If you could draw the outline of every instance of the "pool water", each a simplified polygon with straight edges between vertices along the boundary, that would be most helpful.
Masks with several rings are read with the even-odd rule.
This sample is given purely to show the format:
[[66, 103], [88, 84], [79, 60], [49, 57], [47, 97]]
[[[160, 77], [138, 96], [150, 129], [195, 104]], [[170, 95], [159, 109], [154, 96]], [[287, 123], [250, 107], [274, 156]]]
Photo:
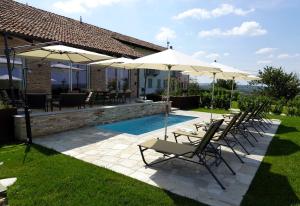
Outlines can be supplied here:
[[[145, 133], [150, 132], [154, 130], [160, 129], [164, 127], [164, 120], [165, 116], [164, 114], [160, 114], [158, 115], [153, 115], [140, 118], [131, 119], [113, 123], [102, 125], [97, 126], [98, 129], [102, 129], [112, 131], [131, 134], [135, 135], [139, 135]], [[197, 117], [178, 115], [174, 115], [170, 114], [168, 118], [168, 126], [191, 120], [196, 118]]]

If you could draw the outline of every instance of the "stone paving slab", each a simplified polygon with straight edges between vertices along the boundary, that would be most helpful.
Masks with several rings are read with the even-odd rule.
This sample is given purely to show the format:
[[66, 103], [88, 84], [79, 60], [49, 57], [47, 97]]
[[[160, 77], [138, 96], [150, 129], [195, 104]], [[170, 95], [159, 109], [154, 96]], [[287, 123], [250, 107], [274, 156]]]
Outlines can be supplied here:
[[[274, 120], [273, 125], [262, 137], [254, 133], [259, 141], [253, 148], [241, 138], [240, 139], [250, 153], [250, 155], [246, 155], [240, 149], [238, 152], [246, 163], [242, 164], [239, 161], [228, 148], [223, 147], [222, 152], [224, 157], [235, 171], [238, 175], [232, 175], [228, 169], [222, 164], [217, 167], [212, 167], [212, 169], [225, 186], [226, 190], [222, 190], [204, 167], [179, 160], [174, 160], [159, 164], [154, 167], [146, 167], [143, 162], [137, 144], [153, 138], [159, 138], [163, 139], [164, 133], [164, 128], [140, 135], [133, 135], [122, 133], [117, 133], [101, 130], [94, 127], [79, 129], [35, 139], [34, 142], [62, 153], [93, 164], [102, 167], [106, 168], [139, 180], [144, 182], [196, 200], [211, 205], [222, 206], [233, 205], [238, 206], [241, 202], [243, 197], [247, 191], [255, 174], [280, 123], [278, 120]], [[198, 118], [168, 127], [168, 140], [175, 141], [171, 133], [179, 128], [184, 128], [189, 129], [193, 128], [193, 123], [198, 123], [202, 121], [209, 121], [210, 117], [210, 113], [205, 113], [189, 111], [182, 111], [178, 110], [173, 113], [180, 115], [188, 115], [197, 117]], [[155, 160], [162, 157], [162, 155], [150, 150], [145, 154], [148, 161]], [[214, 119], [222, 116], [214, 114]]]

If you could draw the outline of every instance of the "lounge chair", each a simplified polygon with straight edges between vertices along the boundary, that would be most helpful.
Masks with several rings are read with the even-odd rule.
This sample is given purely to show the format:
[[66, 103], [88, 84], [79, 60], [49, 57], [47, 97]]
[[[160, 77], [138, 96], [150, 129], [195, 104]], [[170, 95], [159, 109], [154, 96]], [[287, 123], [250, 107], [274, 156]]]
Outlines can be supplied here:
[[[240, 163], [244, 163], [244, 162], [241, 158], [236, 152], [234, 148], [238, 144], [248, 155], [249, 153], [246, 149], [236, 137], [234, 133], [232, 132], [232, 128], [242, 113], [240, 112], [232, 117], [230, 121], [227, 125], [224, 125], [224, 129], [221, 129], [222, 127], [220, 126], [220, 131], [216, 132], [216, 133], [212, 139], [215, 143], [229, 147], [233, 152], [237, 158], [242, 162]], [[192, 132], [188, 132], [180, 130], [177, 130], [173, 132], [174, 137], [176, 142], [178, 141], [177, 138], [181, 136], [183, 136], [187, 137], [190, 143], [193, 144], [197, 143], [197, 142], [202, 140], [206, 132], [202, 131]], [[190, 137], [198, 139], [196, 141], [192, 141]], [[230, 133], [232, 137], [232, 138], [227, 137]]]
[[[220, 186], [221, 188], [225, 190], [225, 188], [220, 181], [212, 171], [207, 161], [207, 156], [215, 158], [226, 165], [231, 172], [235, 175], [235, 173], [226, 161], [222, 157], [219, 149], [214, 147], [210, 142], [216, 132], [224, 120], [219, 120], [211, 125], [201, 141], [197, 145], [193, 145], [181, 144], [164, 140], [155, 139], [149, 140], [138, 145], [140, 150], [143, 162], [148, 166], [152, 166], [156, 164], [170, 160], [175, 158], [179, 159], [204, 166], [209, 172]], [[149, 149], [153, 150], [164, 155], [164, 158], [161, 160], [157, 160], [150, 163], [146, 161], [144, 156], [144, 152]], [[197, 158], [197, 162], [195, 159], [193, 158]]]
[[88, 105], [92, 107], [95, 103], [95, 100], [96, 96], [95, 92], [91, 92], [93, 91], [89, 92], [85, 100], [85, 105]]
[[[257, 106], [256, 108], [252, 108], [252, 111], [248, 110], [248, 114], [241, 123], [240, 125], [240, 129], [241, 128], [249, 133], [255, 141], [258, 142], [257, 138], [252, 134], [248, 128], [250, 127], [254, 129], [260, 136], [264, 136], [260, 133], [265, 131], [257, 125], [253, 119], [255, 115], [260, 109], [261, 106]], [[258, 130], [260, 129], [261, 131]]]

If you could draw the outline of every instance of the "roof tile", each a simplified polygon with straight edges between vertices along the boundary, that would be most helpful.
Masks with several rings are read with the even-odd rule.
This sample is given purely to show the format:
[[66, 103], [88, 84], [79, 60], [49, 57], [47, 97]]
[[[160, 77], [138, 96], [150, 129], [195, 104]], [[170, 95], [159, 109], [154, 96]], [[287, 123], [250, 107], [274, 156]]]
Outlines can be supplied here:
[[163, 51], [165, 48], [151, 43], [118, 33], [98, 27], [69, 18], [49, 12], [10, 0], [0, 0], [0, 32], [6, 32], [22, 36], [39, 39], [45, 41], [59, 41], [65, 44], [68, 44], [98, 52], [104, 52], [112, 55], [121, 56], [139, 57], [143, 55], [125, 44], [132, 44], [155, 51]]

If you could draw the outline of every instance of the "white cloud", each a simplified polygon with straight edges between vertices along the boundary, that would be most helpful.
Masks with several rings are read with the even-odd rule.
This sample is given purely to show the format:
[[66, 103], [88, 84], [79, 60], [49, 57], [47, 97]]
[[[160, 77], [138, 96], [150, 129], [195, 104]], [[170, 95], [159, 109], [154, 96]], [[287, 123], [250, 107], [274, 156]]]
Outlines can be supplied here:
[[257, 50], [255, 53], [256, 54], [268, 54], [273, 52], [277, 50], [277, 48], [271, 48], [265, 47], [267, 48], [262, 48]]
[[92, 9], [98, 7], [109, 6], [130, 1], [131, 0], [67, 0], [65, 1], [57, 1], [53, 3], [54, 8], [58, 10], [60, 10], [67, 13], [82, 13], [86, 12], [90, 9]]
[[272, 63], [272, 61], [270, 60], [261, 60], [257, 61], [257, 64], [260, 65], [264, 65]]
[[285, 53], [281, 53], [283, 54], [280, 54], [276, 57], [279, 59], [285, 59], [299, 57], [300, 55], [299, 53], [291, 54]]
[[176, 32], [173, 30], [167, 27], [161, 27], [159, 32], [155, 37], [156, 40], [162, 42], [166, 42], [168, 40], [175, 39], [176, 37]]
[[213, 60], [216, 60], [220, 58], [220, 54], [216, 53], [211, 53], [205, 56], [207, 59]]
[[227, 52], [223, 53], [223, 55], [220, 54], [215, 52], [211, 53], [205, 52], [207, 51], [200, 51], [202, 50], [195, 52], [192, 56], [195, 58], [206, 58], [210, 60], [215, 60], [219, 59], [223, 56], [225, 57], [231, 55]]
[[201, 8], [195, 8], [188, 10], [185, 11], [173, 17], [173, 19], [179, 20], [180, 19], [190, 18], [201, 19], [206, 19], [215, 18], [227, 15], [234, 14], [232, 15], [244, 16], [254, 11], [254, 9], [244, 10], [240, 8], [236, 8], [235, 6], [228, 4], [223, 4], [218, 7], [212, 10], [209, 10]]
[[202, 57], [207, 53], [204, 51], [198, 51], [196, 52], [192, 55], [195, 59], [196, 58]]
[[210, 30], [205, 30], [201, 31], [198, 33], [199, 37], [205, 37], [224, 36], [256, 36], [265, 35], [267, 32], [267, 30], [263, 29], [261, 25], [257, 22], [253, 21], [249, 22], [244, 22], [239, 26], [238, 26], [226, 31], [222, 31], [221, 29], [217, 28]]

